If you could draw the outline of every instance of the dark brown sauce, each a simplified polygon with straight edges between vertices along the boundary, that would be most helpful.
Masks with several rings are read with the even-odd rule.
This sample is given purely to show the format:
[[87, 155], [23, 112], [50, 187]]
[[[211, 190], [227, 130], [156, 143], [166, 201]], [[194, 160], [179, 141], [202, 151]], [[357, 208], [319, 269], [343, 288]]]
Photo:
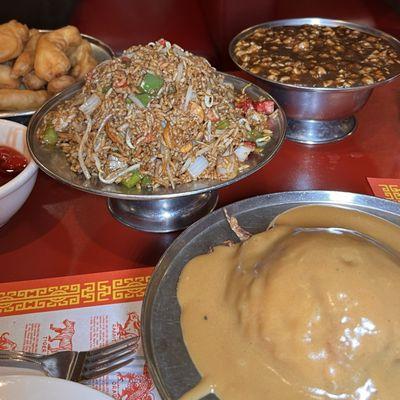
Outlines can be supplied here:
[[19, 174], [27, 165], [28, 161], [21, 153], [14, 149], [10, 147], [6, 146], [0, 146], [0, 186], [3, 186]]
[[379, 37], [343, 26], [332, 27], [313, 25], [302, 25], [300, 26], [282, 26], [267, 28], [259, 28], [254, 31], [237, 43], [235, 53], [242, 67], [251, 72], [271, 80], [304, 86], [315, 87], [346, 87], [366, 85], [381, 81], [400, 73], [400, 57], [396, 49], [384, 38]]

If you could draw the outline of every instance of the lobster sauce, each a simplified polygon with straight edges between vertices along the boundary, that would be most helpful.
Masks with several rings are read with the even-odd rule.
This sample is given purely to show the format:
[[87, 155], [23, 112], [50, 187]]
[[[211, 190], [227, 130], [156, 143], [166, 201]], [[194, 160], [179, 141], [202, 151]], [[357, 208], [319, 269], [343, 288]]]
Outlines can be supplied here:
[[267, 231], [253, 236], [247, 241], [231, 246], [216, 246], [211, 253], [194, 258], [184, 267], [178, 284], [177, 295], [181, 310], [181, 326], [185, 343], [190, 356], [202, 378], [195, 388], [186, 393], [181, 399], [198, 399], [212, 392], [223, 400], [296, 400], [323, 399], [346, 400], [393, 400], [399, 398], [400, 388], [400, 227], [371, 215], [346, 209], [326, 206], [304, 206], [292, 209], [278, 216]]

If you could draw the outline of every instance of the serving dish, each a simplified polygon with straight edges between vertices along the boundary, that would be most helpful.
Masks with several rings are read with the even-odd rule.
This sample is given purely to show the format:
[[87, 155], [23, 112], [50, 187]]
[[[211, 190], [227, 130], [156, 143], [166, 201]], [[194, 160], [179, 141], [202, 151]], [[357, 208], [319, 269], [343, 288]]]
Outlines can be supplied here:
[[[106, 60], [110, 59], [114, 57], [114, 52], [109, 46], [98, 39], [91, 36], [85, 34], [81, 34], [81, 37], [89, 42], [92, 48], [94, 57], [99, 63]], [[7, 118], [26, 117], [30, 116], [34, 114], [36, 110], [32, 110], [12, 111], [5, 111], [0, 110], [0, 118]], [[49, 30], [38, 30], [43, 33], [49, 32]]]
[[[230, 228], [223, 211], [219, 209], [192, 225], [175, 240], [160, 260], [148, 284], [142, 308], [142, 328], [143, 346], [150, 373], [163, 400], [176, 400], [199, 382], [200, 376], [190, 358], [183, 341], [180, 323], [180, 310], [176, 295], [177, 283], [182, 270], [188, 261], [198, 255], [206, 253], [213, 247], [227, 240], [239, 241]], [[275, 216], [293, 207], [312, 204], [335, 205], [366, 212], [385, 219], [400, 226], [400, 207], [397, 203], [367, 195], [330, 191], [295, 191], [263, 195], [234, 203], [225, 207], [229, 215], [234, 216], [238, 219], [239, 225], [251, 233], [258, 233], [266, 229]], [[204, 399], [215, 399], [215, 395], [209, 395]]]
[[[233, 184], [250, 175], [265, 165], [276, 154], [284, 139], [286, 127], [286, 118], [280, 106], [276, 104], [277, 112], [274, 125], [272, 138], [263, 148], [261, 153], [251, 155], [246, 163], [250, 166], [231, 180], [221, 181], [201, 180], [178, 186], [174, 189], [168, 188], [158, 188], [150, 192], [145, 190], [129, 189], [117, 184], [104, 184], [95, 178], [87, 180], [82, 176], [72, 172], [64, 154], [61, 150], [45, 146], [40, 142], [37, 133], [42, 121], [46, 114], [63, 101], [74, 95], [82, 86], [82, 82], [70, 87], [45, 103], [31, 119], [28, 128], [28, 146], [33, 157], [43, 171], [54, 178], [77, 189], [103, 196], [108, 197], [108, 207], [114, 218], [127, 225], [142, 230], [154, 232], [168, 232], [183, 229], [215, 208], [218, 199], [217, 190], [228, 185]], [[265, 98], [274, 100], [270, 95], [260, 88], [242, 79], [224, 74], [225, 81], [234, 85], [235, 89], [239, 91], [245, 88], [247, 94], [253, 99]]]
[[26, 140], [26, 127], [13, 121], [0, 120], [0, 145], [7, 146], [19, 151], [28, 161], [27, 165], [18, 175], [5, 184], [0, 186], [0, 227], [8, 222], [13, 215], [21, 208], [29, 196], [35, 184], [37, 176], [38, 170], [36, 163], [32, 160], [27, 147]]
[[257, 29], [281, 26], [295, 26], [307, 24], [312, 25], [320, 25], [333, 27], [342, 26], [361, 31], [384, 39], [400, 53], [400, 41], [388, 34], [368, 26], [345, 21], [320, 18], [297, 18], [272, 21], [253, 26], [241, 32], [232, 39], [229, 46], [229, 54], [234, 63], [242, 70], [256, 78], [256, 83], [271, 93], [282, 106], [288, 118], [288, 125], [287, 138], [298, 142], [310, 144], [328, 143], [342, 139], [353, 132], [356, 126], [356, 119], [354, 114], [364, 106], [371, 94], [374, 88], [398, 78], [399, 74], [374, 84], [344, 88], [326, 87], [307, 87], [274, 81], [253, 73], [241, 66], [235, 54], [234, 50], [237, 43]]

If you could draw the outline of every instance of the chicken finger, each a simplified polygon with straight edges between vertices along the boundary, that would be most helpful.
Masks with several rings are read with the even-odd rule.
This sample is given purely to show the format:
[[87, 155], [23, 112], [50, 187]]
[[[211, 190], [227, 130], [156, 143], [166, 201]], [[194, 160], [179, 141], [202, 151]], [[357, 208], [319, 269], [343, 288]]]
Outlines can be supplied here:
[[0, 25], [0, 62], [4, 62], [15, 58], [19, 56], [23, 50], [24, 45], [27, 41], [29, 37], [29, 30], [27, 26], [18, 22], [15, 19]]
[[36, 48], [38, 40], [41, 34], [37, 29], [31, 29], [29, 33], [30, 37], [22, 53], [18, 57], [15, 61], [12, 70], [12, 77], [17, 78], [25, 75], [33, 69]]
[[40, 78], [49, 82], [54, 78], [67, 74], [71, 66], [70, 61], [66, 53], [72, 49], [80, 45], [82, 39], [77, 28], [73, 26], [67, 26], [40, 36], [37, 44], [34, 65], [35, 72]]

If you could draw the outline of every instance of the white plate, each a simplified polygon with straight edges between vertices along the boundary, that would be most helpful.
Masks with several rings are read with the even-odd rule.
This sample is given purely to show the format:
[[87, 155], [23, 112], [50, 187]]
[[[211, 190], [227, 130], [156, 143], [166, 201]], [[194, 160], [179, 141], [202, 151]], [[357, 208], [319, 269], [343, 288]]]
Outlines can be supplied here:
[[38, 376], [16, 375], [0, 376], [0, 400], [23, 400], [27, 399], [32, 400], [70, 400], [74, 399], [95, 400], [111, 400], [111, 397], [81, 384], [60, 379]]

